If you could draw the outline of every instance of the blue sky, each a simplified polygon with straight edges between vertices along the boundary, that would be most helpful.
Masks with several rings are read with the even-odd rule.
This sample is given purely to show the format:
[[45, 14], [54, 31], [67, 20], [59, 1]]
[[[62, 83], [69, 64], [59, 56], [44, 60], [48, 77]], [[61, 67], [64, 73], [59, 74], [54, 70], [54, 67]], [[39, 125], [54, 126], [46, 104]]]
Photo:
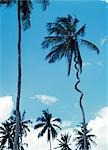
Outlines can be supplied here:
[[[100, 55], [97, 55], [95, 52], [91, 51], [84, 47], [80, 47], [83, 60], [83, 71], [81, 75], [81, 82], [80, 86], [84, 93], [84, 105], [87, 121], [88, 121], [94, 117], [96, 112], [101, 108], [107, 105], [107, 64], [108, 66], [107, 58], [108, 54], [107, 51], [108, 33], [107, 31], [108, 17], [106, 12], [108, 7], [106, 3], [101, 1], [66, 1], [56, 1], [51, 1], [51, 4], [45, 12], [42, 11], [39, 5], [34, 5], [31, 17], [31, 28], [25, 32], [22, 32], [22, 82], [21, 111], [26, 110], [27, 114], [27, 118], [36, 119], [40, 115], [42, 110], [48, 107], [51, 112], [56, 116], [60, 117], [64, 120], [70, 120], [73, 122], [72, 126], [79, 124], [82, 120], [80, 109], [78, 104], [79, 102], [79, 96], [74, 89], [74, 85], [76, 81], [75, 74], [75, 70], [73, 65], [70, 77], [67, 77], [67, 65], [65, 60], [62, 60], [54, 64], [48, 64], [48, 62], [44, 60], [45, 56], [48, 52], [48, 50], [43, 50], [41, 47], [41, 43], [43, 39], [47, 34], [46, 27], [46, 23], [50, 22], [54, 22], [57, 17], [67, 16], [69, 14], [74, 15], [80, 20], [79, 27], [86, 23], [86, 34], [85, 38], [92, 42], [96, 44], [100, 50]], [[0, 73], [0, 96], [4, 96], [8, 95], [12, 96], [15, 102], [16, 96], [17, 74], [17, 15], [16, 8], [15, 6], [11, 8], [0, 8]], [[52, 96], [57, 98], [56, 102], [52, 104], [46, 105], [36, 98], [36, 95], [44, 95], [48, 96]]]

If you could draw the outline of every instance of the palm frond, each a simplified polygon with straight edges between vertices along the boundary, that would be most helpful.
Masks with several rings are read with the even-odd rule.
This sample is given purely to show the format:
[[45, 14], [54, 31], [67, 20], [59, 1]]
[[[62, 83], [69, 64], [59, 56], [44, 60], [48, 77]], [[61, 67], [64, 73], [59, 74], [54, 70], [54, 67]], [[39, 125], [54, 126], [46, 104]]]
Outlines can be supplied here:
[[0, 0], [0, 6], [3, 5], [7, 5], [5, 6], [9, 7], [16, 3], [16, 0]]
[[60, 129], [61, 130], [62, 130], [61, 127], [57, 126], [59, 125], [54, 124], [52, 125]]
[[86, 25], [83, 25], [76, 33], [77, 36], [79, 36], [83, 37], [85, 34]]
[[42, 10], [43, 8], [44, 12], [49, 5], [49, 0], [36, 0], [37, 3], [41, 4]]
[[45, 37], [44, 40], [41, 45], [42, 45], [42, 49], [43, 47], [44, 49], [50, 47], [48, 46], [53, 46], [64, 41], [64, 37], [62, 36], [52, 36], [48, 37]]
[[36, 124], [34, 127], [34, 129], [37, 129], [44, 126], [46, 124], [42, 123], [38, 123], [40, 124]]
[[43, 136], [47, 129], [47, 126], [43, 126], [45, 127], [39, 132], [38, 137], [39, 138]]
[[31, 0], [21, 0], [20, 3], [21, 16], [23, 27], [24, 30], [28, 29], [30, 26], [30, 19], [31, 11], [33, 8], [33, 6]]
[[99, 50], [98, 47], [94, 44], [86, 40], [82, 39], [81, 40], [81, 44], [82, 44], [89, 47], [91, 49], [97, 52], [97, 54], [99, 54]]
[[56, 118], [51, 121], [56, 122], [62, 123], [62, 120], [60, 118]]

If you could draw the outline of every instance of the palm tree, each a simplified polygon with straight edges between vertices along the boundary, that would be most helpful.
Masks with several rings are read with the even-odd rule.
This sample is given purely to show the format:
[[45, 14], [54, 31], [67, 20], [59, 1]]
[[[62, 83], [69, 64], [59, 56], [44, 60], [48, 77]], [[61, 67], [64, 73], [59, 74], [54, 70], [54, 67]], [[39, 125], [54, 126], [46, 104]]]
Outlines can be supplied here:
[[[73, 16], [69, 15], [66, 17], [58, 17], [54, 23], [48, 23], [47, 26], [48, 36], [44, 38], [44, 40], [42, 43], [42, 48], [49, 48], [50, 46], [50, 51], [47, 55], [45, 59], [48, 60], [49, 63], [55, 63], [56, 61], [61, 59], [64, 58], [67, 60], [68, 66], [68, 76], [70, 75], [71, 69], [72, 59], [73, 59], [75, 68], [76, 70], [77, 83], [75, 85], [75, 89], [81, 94], [79, 103], [80, 105], [84, 126], [85, 124], [85, 115], [84, 110], [82, 104], [83, 93], [78, 87], [79, 82], [80, 84], [79, 71], [81, 74], [82, 70], [82, 59], [80, 49], [80, 45], [84, 45], [93, 50], [97, 52], [97, 54], [99, 54], [99, 50], [96, 45], [92, 43], [87, 40], [83, 39], [83, 38], [85, 34], [86, 25], [81, 26], [78, 30], [78, 26], [79, 20], [75, 17], [71, 17]], [[84, 137], [84, 150], [86, 150], [86, 145], [85, 138], [87, 137]], [[72, 58], [74, 57], [74, 59]]]
[[57, 149], [60, 148], [62, 150], [71, 150], [69, 146], [70, 145], [72, 145], [68, 142], [70, 142], [71, 136], [68, 134], [63, 134], [65, 135], [61, 134], [61, 140], [57, 139], [59, 143], [58, 145], [60, 146], [53, 149]]
[[[3, 5], [10, 6], [14, 4], [17, 4], [18, 26], [18, 77], [17, 90], [16, 107], [16, 129], [14, 143], [14, 148], [12, 149], [16, 150], [18, 149], [17, 145], [19, 138], [19, 126], [20, 110], [20, 104], [21, 88], [21, 78], [22, 74], [21, 63], [21, 29], [23, 26], [23, 30], [27, 30], [30, 26], [30, 19], [31, 11], [33, 8], [32, 0], [0, 0], [0, 5]], [[41, 4], [44, 11], [46, 8], [49, 4], [49, 0], [37, 0], [37, 2]]]
[[43, 110], [42, 113], [43, 115], [40, 117], [38, 117], [36, 122], [37, 122], [35, 126], [34, 125], [34, 129], [37, 129], [42, 127], [42, 130], [39, 132], [38, 137], [39, 138], [43, 136], [45, 132], [46, 133], [47, 131], [47, 140], [50, 144], [50, 150], [51, 150], [51, 139], [53, 139], [57, 137], [57, 131], [55, 129], [56, 126], [57, 128], [61, 129], [57, 124], [57, 123], [61, 123], [61, 119], [59, 118], [54, 118], [53, 120], [52, 115], [53, 114], [49, 113], [48, 109], [45, 110]]
[[[30, 120], [25, 120], [25, 116], [26, 112], [24, 111], [22, 115], [20, 115], [20, 120], [19, 127], [20, 125], [19, 138], [18, 149], [21, 149], [22, 150], [22, 147], [24, 150], [23, 145], [27, 145], [27, 143], [22, 143], [22, 138], [27, 136], [27, 133], [31, 131], [30, 130], [28, 126], [28, 125], [32, 123]], [[15, 137], [15, 133], [16, 121], [16, 112], [14, 109], [13, 113], [9, 119], [8, 119], [12, 125], [12, 131]]]
[[[3, 150], [4, 148], [11, 149], [13, 148], [13, 135], [11, 131], [12, 130], [12, 126], [10, 122], [9, 121], [5, 121], [5, 122], [1, 124], [0, 129], [0, 149]], [[7, 147], [6, 145], [7, 143]]]
[[[84, 150], [84, 127], [83, 122], [81, 126], [80, 124], [80, 129], [76, 129], [74, 130], [76, 134], [76, 138], [75, 136], [74, 141], [76, 141], [76, 148], [80, 150]], [[90, 133], [92, 129], [88, 130], [87, 127], [87, 123], [86, 126], [86, 149], [89, 150], [91, 149], [91, 143], [95, 145], [96, 145], [95, 140], [94, 142], [93, 138], [96, 138], [96, 136], [92, 134], [90, 134]]]
[[[0, 128], [0, 146], [1, 150], [5, 148], [6, 148], [6, 143], [8, 146], [7, 148], [13, 150], [13, 145], [15, 134], [16, 118], [16, 113], [14, 110], [13, 113], [8, 120], [1, 124], [3, 125]], [[18, 149], [20, 150], [24, 150], [24, 147], [22, 146], [27, 145], [27, 143], [23, 143], [22, 140], [22, 138], [27, 136], [27, 132], [30, 132], [30, 130], [28, 126], [31, 123], [33, 123], [29, 120], [25, 120], [25, 110], [21, 116], [20, 114], [20, 125], [19, 138]]]

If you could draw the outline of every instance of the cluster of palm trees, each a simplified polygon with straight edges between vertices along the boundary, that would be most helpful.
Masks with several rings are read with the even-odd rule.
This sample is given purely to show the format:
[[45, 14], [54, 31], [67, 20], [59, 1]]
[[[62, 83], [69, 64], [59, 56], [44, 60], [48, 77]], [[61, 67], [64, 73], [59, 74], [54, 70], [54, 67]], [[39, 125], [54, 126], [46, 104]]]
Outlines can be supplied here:
[[[74, 61], [74, 65], [76, 70], [76, 77], [78, 80], [75, 86], [76, 91], [80, 93], [81, 94], [79, 103], [81, 108], [82, 116], [83, 130], [81, 130], [81, 131], [83, 135], [82, 141], [83, 139], [83, 150], [87, 150], [87, 133], [85, 116], [84, 109], [82, 103], [83, 97], [83, 93], [78, 87], [79, 82], [80, 84], [80, 79], [79, 75], [82, 71], [82, 59], [80, 49], [80, 45], [84, 45], [93, 50], [99, 53], [99, 50], [96, 45], [84, 39], [83, 38], [85, 34], [86, 25], [81, 26], [79, 30], [78, 25], [79, 21], [76, 17], [72, 17], [71, 15], [66, 16], [68, 17], [58, 17], [55, 22], [51, 23], [48, 23], [47, 26], [48, 36], [45, 37], [43, 42], [42, 43], [42, 48], [50, 48], [50, 52], [47, 54], [46, 59], [50, 62], [48, 63], [53, 63], [60, 59], [64, 58], [67, 60], [68, 66], [68, 77], [70, 74], [72, 61]], [[14, 132], [10, 133], [12, 134], [12, 140], [13, 144], [9, 145], [9, 149], [10, 147], [12, 148], [13, 146], [13, 150], [18, 150], [20, 141], [22, 141], [20, 134], [21, 134], [20, 129], [20, 106], [21, 86], [21, 79], [22, 75], [21, 60], [21, 33], [22, 35], [21, 29], [26, 30], [31, 26], [30, 21], [31, 12], [33, 8], [33, 4], [31, 0], [0, 0], [0, 4], [2, 5], [11, 6], [12, 4], [16, 4], [17, 5], [18, 35], [18, 78], [17, 89], [16, 108], [14, 120], [15, 121], [10, 120], [12, 119], [11, 117], [9, 120], [2, 124], [5, 128], [5, 124], [8, 123], [8, 124], [13, 122], [12, 128], [14, 124]], [[43, 131], [39, 133], [39, 137], [43, 135], [43, 132], [46, 132], [47, 128], [47, 125], [49, 125], [50, 122], [47, 124], [45, 124], [45, 118], [40, 117], [37, 121], [43, 121], [41, 125], [41, 123], [35, 126], [35, 128], [39, 128], [40, 126], [44, 126]], [[56, 121], [60, 122], [61, 120], [58, 119], [53, 121], [53, 126], [50, 126], [50, 128], [48, 128], [48, 141], [50, 141], [50, 146], [51, 144], [51, 140], [49, 140], [51, 136], [51, 129], [55, 129], [52, 127], [55, 126], [58, 128], [61, 128], [55, 124], [54, 123]], [[40, 3], [44, 11], [46, 9], [49, 4], [49, 0], [36, 0], [36, 2]], [[43, 115], [49, 119], [49, 120], [52, 118], [51, 114], [47, 111], [43, 111]], [[52, 138], [56, 136], [57, 134], [55, 131], [52, 137]], [[63, 140], [66, 136], [67, 135], [63, 136], [62, 136], [61, 140]]]
[[[50, 150], [52, 150], [52, 140], [56, 138], [58, 134], [57, 130], [55, 129], [63, 129], [59, 126], [61, 126], [62, 122], [60, 118], [54, 118], [48, 109], [42, 111], [42, 116], [38, 117], [36, 121], [36, 126], [35, 124], [34, 129], [42, 128], [41, 129], [41, 131], [39, 131], [38, 136], [38, 138], [42, 137], [46, 132], [47, 136], [47, 142], [49, 142], [50, 146]], [[8, 149], [9, 150], [13, 150], [15, 133], [16, 121], [16, 111], [13, 111], [13, 113], [8, 120], [1, 124], [0, 129], [0, 150], [4, 150]], [[25, 110], [21, 116], [20, 114], [20, 124], [19, 137], [18, 150], [24, 150], [28, 147], [28, 143], [23, 143], [23, 137], [26, 137], [28, 132], [30, 132], [30, 126], [32, 122], [29, 120], [25, 120]], [[82, 123], [80, 127], [81, 128], [77, 128], [74, 130], [76, 134], [74, 139], [73, 140], [76, 144], [76, 148], [80, 150], [84, 150], [84, 142], [83, 138], [84, 132], [84, 127]], [[53, 148], [56, 149], [67, 150], [71, 150], [70, 146], [72, 143], [70, 142], [71, 136], [69, 133], [64, 133], [66, 134], [61, 134], [61, 138], [56, 140], [59, 142], [57, 147]], [[87, 127], [87, 123], [86, 126], [86, 134], [87, 150], [90, 150], [91, 146], [91, 143], [96, 144], [93, 138], [95, 138], [95, 135], [89, 134], [91, 130], [88, 130]]]

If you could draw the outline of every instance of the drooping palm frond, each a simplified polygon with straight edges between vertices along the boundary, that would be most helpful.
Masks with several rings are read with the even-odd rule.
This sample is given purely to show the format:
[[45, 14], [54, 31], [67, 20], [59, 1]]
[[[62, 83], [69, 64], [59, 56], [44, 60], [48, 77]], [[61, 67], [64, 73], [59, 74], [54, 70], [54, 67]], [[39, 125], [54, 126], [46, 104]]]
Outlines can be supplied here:
[[41, 4], [42, 10], [43, 8], [44, 12], [49, 5], [49, 0], [36, 0], [37, 3]]
[[81, 40], [81, 44], [82, 44], [89, 47], [91, 49], [97, 52], [97, 54], [99, 54], [99, 50], [98, 47], [94, 44], [86, 40], [82, 39]]
[[0, 6], [3, 5], [7, 5], [5, 6], [9, 7], [16, 3], [16, 0], [0, 0]]
[[33, 9], [33, 5], [31, 0], [21, 0], [20, 3], [20, 4], [21, 18], [23, 26], [24, 31], [25, 30], [29, 28], [30, 26], [30, 20], [31, 10]]

